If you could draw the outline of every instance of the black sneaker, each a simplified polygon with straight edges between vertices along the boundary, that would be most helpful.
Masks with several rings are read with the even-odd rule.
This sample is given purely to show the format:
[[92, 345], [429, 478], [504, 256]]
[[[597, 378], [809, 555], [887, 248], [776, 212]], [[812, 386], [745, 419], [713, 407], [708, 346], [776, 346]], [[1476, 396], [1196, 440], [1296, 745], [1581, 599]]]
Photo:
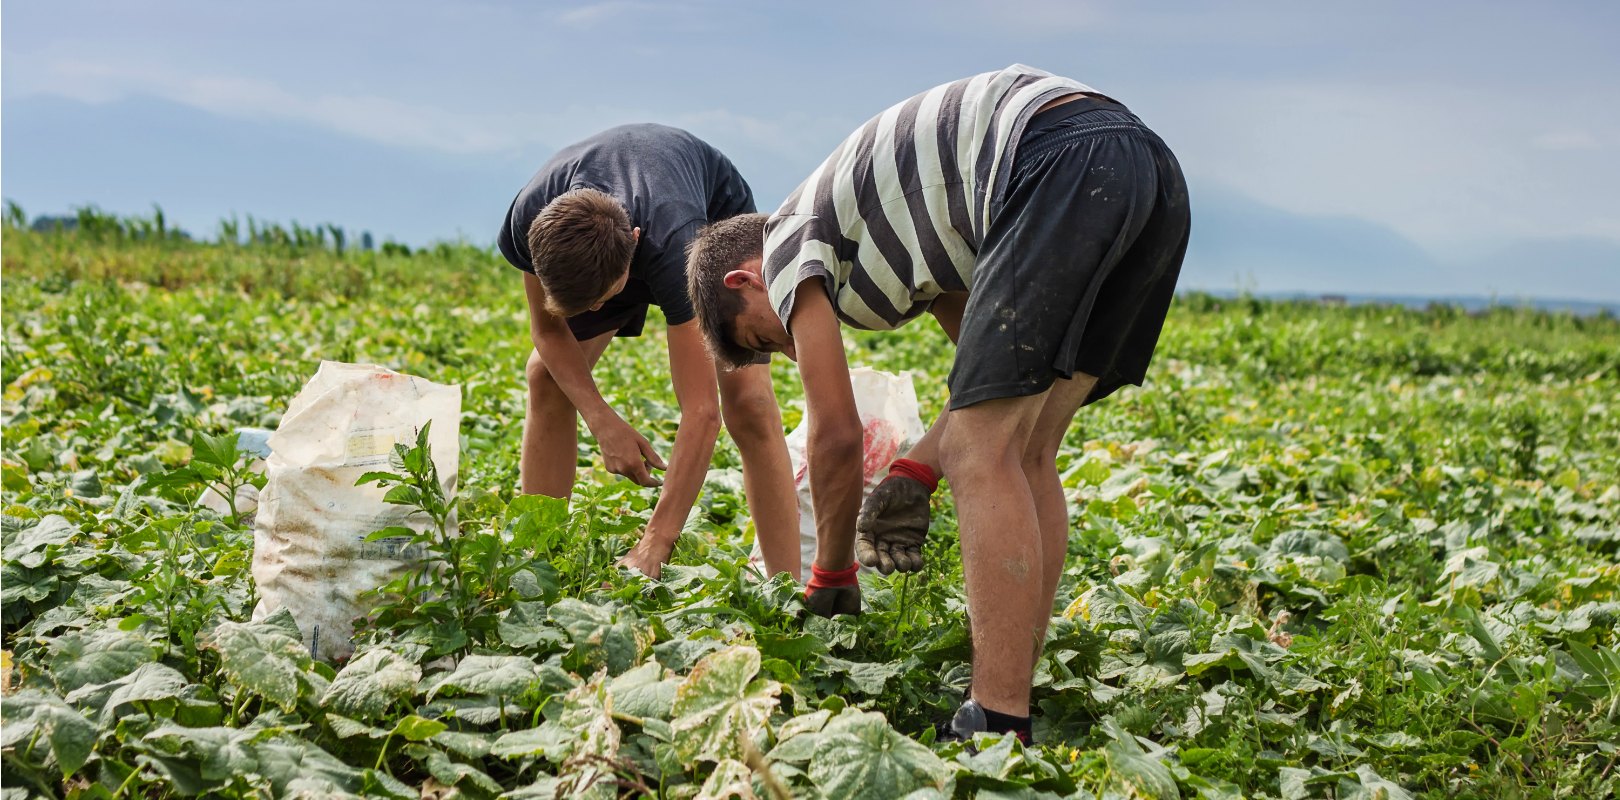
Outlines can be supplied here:
[[831, 618], [837, 615], [861, 615], [862, 608], [860, 588], [857, 583], [848, 586], [820, 587], [803, 597], [803, 604], [810, 612], [822, 617]]
[[[977, 752], [972, 743], [975, 734], [981, 732], [995, 732], [990, 730], [985, 710], [974, 700], [966, 699], [949, 722], [940, 724], [937, 728], [936, 741], [951, 741], [965, 743], [969, 752]], [[1031, 744], [1030, 734], [1022, 731], [1008, 730], [1001, 732], [1014, 734], [1023, 745]]]

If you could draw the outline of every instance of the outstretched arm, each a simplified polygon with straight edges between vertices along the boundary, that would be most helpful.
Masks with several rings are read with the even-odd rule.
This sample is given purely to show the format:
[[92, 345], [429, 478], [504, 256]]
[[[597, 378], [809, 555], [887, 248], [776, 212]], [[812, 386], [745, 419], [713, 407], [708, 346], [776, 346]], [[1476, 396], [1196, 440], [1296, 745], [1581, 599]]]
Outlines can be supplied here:
[[705, 349], [695, 321], [668, 327], [670, 369], [681, 417], [664, 486], [642, 540], [623, 561], [624, 565], [638, 568], [645, 574], [656, 577], [669, 557], [683, 525], [700, 491], [711, 461], [720, 425], [715, 368]]
[[804, 386], [809, 424], [808, 469], [816, 521], [818, 543], [815, 566], [827, 571], [842, 570], [854, 563], [855, 522], [862, 496], [862, 432], [836, 314], [818, 278], [808, 279], [798, 288], [790, 328]]
[[610, 472], [630, 478], [643, 486], [657, 486], [660, 482], [649, 473], [649, 466], [663, 470], [665, 465], [648, 441], [626, 423], [603, 399], [593, 379], [583, 351], [564, 320], [546, 310], [544, 291], [535, 275], [525, 273], [524, 280], [530, 310], [531, 338], [547, 369], [596, 437], [603, 454], [605, 465]]

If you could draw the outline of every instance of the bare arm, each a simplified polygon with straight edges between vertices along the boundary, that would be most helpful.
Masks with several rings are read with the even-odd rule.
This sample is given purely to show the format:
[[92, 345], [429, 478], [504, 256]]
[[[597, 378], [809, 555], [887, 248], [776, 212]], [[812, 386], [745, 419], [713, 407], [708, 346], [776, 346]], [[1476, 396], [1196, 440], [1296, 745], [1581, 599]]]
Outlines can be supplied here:
[[664, 486], [645, 534], [670, 543], [676, 539], [699, 493], [711, 461], [720, 425], [715, 369], [708, 355], [695, 321], [668, 327], [670, 369], [681, 417]]
[[[906, 458], [926, 464], [938, 475], [942, 470], [939, 443], [947, 426], [949, 413], [948, 403], [922, 438], [918, 440], [906, 454]], [[958, 341], [962, 317], [968, 297], [966, 292], [953, 292], [939, 296], [930, 307], [930, 312], [953, 343]]]
[[863, 473], [861, 468], [862, 432], [836, 315], [817, 277], [800, 285], [790, 325], [805, 392], [810, 429], [807, 455], [818, 542], [815, 564], [823, 570], [842, 570], [854, 562], [855, 522], [862, 498]]
[[564, 320], [546, 310], [543, 289], [534, 274], [524, 274], [525, 288], [530, 310], [531, 338], [547, 369], [596, 437], [609, 471], [629, 478], [644, 486], [656, 486], [660, 482], [649, 473], [648, 466], [664, 469], [663, 460], [653, 451], [649, 442], [626, 423], [603, 399], [593, 379], [583, 352]]

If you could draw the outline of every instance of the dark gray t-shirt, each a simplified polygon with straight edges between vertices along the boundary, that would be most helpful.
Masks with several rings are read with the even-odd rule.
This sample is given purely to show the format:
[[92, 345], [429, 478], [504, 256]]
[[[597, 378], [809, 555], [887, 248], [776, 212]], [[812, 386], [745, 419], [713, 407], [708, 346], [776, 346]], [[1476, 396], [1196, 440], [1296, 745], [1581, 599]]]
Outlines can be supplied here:
[[682, 324], [694, 318], [686, 286], [686, 247], [702, 225], [756, 210], [750, 188], [723, 153], [684, 130], [645, 122], [612, 128], [560, 150], [541, 168], [513, 201], [497, 240], [501, 252], [514, 267], [533, 273], [527, 234], [534, 218], [556, 197], [576, 188], [593, 188], [618, 199], [641, 236], [632, 260], [626, 292], [649, 296], [662, 309], [669, 324]]

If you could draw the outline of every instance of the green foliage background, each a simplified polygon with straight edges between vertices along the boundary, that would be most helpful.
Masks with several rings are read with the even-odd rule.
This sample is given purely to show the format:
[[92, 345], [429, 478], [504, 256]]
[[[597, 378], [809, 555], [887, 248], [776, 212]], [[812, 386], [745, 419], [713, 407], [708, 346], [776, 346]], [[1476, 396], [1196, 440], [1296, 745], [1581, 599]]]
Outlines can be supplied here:
[[[1037, 675], [1038, 747], [986, 738], [977, 754], [934, 742], [930, 725], [953, 709], [968, 678], [960, 568], [949, 493], [941, 493], [927, 572], [907, 579], [866, 578], [867, 615], [831, 621], [805, 617], [788, 582], [755, 580], [745, 568], [751, 532], [728, 441], [663, 582], [635, 579], [612, 566], [647, 518], [654, 495], [602, 474], [586, 438], [573, 505], [514, 496], [527, 332], [518, 275], [487, 250], [449, 244], [421, 252], [346, 252], [292, 236], [244, 245], [189, 242], [127, 224], [37, 234], [8, 223], [4, 237], [4, 792], [10, 796], [742, 796], [1255, 797], [1606, 797], [1615, 791], [1620, 688], [1615, 621], [1620, 612], [1620, 322], [1501, 309], [1478, 315], [1181, 297], [1172, 313], [1148, 384], [1082, 411], [1059, 459], [1074, 505], [1074, 535], [1059, 608]], [[311, 661], [286, 614], [250, 623], [252, 528], [240, 515], [201, 507], [203, 489], [258, 481], [229, 438], [236, 426], [270, 426], [321, 358], [376, 363], [464, 387], [459, 542], [434, 544], [453, 580], [404, 579], [385, 589], [357, 657], [339, 668]], [[615, 343], [597, 376], [607, 399], [667, 452], [678, 420], [657, 325], [646, 338]], [[913, 373], [927, 414], [940, 408], [951, 349], [939, 332], [918, 324], [899, 334], [850, 334], [851, 362]], [[796, 376], [784, 362], [775, 371], [789, 427], [803, 415]]]

